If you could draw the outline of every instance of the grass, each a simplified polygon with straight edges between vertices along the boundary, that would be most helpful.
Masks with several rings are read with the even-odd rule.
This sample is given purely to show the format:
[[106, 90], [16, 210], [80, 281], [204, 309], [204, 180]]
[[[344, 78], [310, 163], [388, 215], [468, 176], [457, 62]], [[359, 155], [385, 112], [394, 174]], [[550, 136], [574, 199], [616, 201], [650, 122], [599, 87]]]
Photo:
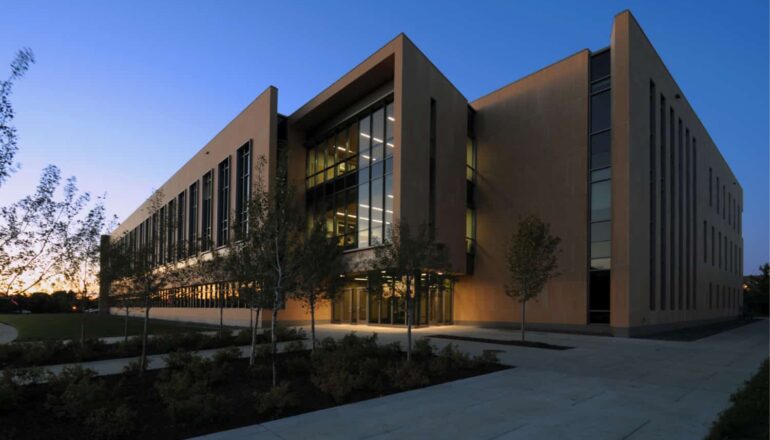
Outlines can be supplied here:
[[743, 387], [731, 396], [732, 406], [721, 413], [718, 419], [712, 426], [708, 440], [734, 439], [768, 439], [770, 435], [770, 427], [768, 421], [768, 415], [770, 411], [768, 402], [770, 382], [768, 360], [765, 360], [756, 375], [746, 382]]
[[[19, 334], [16, 341], [61, 340], [80, 340], [82, 314], [58, 313], [60, 314], [6, 314], [0, 315], [0, 322], [15, 327]], [[88, 314], [85, 317], [85, 330], [87, 338], [111, 337], [124, 335], [124, 316]], [[215, 330], [218, 326], [194, 323], [159, 320], [151, 319], [149, 323], [150, 334], [164, 334], [184, 332]], [[138, 335], [142, 333], [143, 319], [131, 317], [129, 321], [129, 335]]]

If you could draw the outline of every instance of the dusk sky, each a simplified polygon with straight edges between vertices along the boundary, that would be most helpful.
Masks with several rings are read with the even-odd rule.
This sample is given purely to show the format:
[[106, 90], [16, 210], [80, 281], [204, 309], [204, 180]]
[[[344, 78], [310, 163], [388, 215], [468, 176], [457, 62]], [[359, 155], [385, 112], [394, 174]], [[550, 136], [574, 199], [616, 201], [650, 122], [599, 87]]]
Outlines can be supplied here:
[[12, 95], [20, 141], [18, 160], [23, 166], [0, 190], [0, 204], [4, 205], [31, 191], [44, 165], [51, 163], [61, 167], [65, 175], [76, 175], [82, 189], [108, 195], [108, 209], [122, 220], [270, 84], [279, 89], [279, 112], [288, 115], [402, 31], [406, 33], [470, 101], [582, 49], [599, 49], [608, 46], [613, 16], [624, 9], [631, 9], [746, 191], [744, 215], [745, 270], [750, 273], [768, 259], [768, 93], [768, 1], [537, 1], [439, 2], [394, 1], [380, 2], [235, 2], [180, 1], [82, 2], [5, 1], [0, 6], [0, 77], [8, 76], [8, 65], [20, 47], [31, 47], [38, 59]]

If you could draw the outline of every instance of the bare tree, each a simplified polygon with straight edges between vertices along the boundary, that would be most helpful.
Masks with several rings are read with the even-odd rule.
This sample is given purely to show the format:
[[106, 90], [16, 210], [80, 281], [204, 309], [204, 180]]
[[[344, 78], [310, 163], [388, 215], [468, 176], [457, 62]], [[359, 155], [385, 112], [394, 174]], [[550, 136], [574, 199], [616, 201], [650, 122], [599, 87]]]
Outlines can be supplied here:
[[521, 340], [525, 341], [525, 313], [527, 301], [535, 299], [544, 288], [548, 280], [558, 275], [557, 270], [557, 257], [558, 249], [561, 239], [550, 234], [550, 225], [544, 222], [534, 215], [530, 215], [520, 220], [508, 243], [506, 251], [506, 263], [508, 268], [509, 280], [505, 287], [506, 294], [521, 304]]
[[322, 222], [316, 222], [305, 239], [301, 250], [300, 261], [296, 286], [291, 296], [300, 301], [308, 308], [311, 318], [311, 349], [314, 350], [316, 345], [315, 318], [315, 313], [317, 305], [335, 298], [344, 280], [343, 276], [346, 270], [341, 249], [335, 237], [330, 236], [326, 228]]
[[383, 245], [374, 249], [375, 256], [371, 264], [374, 277], [379, 272], [393, 291], [404, 300], [406, 305], [407, 337], [407, 360], [411, 360], [412, 342], [412, 328], [414, 321], [414, 311], [415, 295], [423, 291], [429, 285], [428, 274], [432, 274], [430, 283], [438, 281], [449, 267], [447, 250], [443, 244], [436, 242], [430, 228], [424, 225], [420, 227], [413, 233], [407, 221], [399, 224], [394, 224], [387, 240]]

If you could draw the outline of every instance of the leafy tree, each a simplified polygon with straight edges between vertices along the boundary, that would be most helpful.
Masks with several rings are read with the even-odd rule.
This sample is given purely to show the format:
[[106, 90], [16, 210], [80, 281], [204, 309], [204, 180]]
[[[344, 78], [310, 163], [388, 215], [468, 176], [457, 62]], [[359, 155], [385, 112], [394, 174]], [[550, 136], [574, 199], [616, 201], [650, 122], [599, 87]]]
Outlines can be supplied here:
[[[250, 295], [252, 309], [271, 308], [271, 344], [273, 387], [278, 384], [277, 351], [277, 328], [278, 314], [285, 304], [287, 293], [292, 292], [298, 277], [304, 223], [297, 208], [296, 191], [287, 178], [285, 156], [279, 156], [274, 179], [268, 183], [264, 176], [267, 162], [263, 156], [256, 159], [256, 180], [250, 189], [250, 193], [246, 201], [246, 214], [244, 219], [239, 219], [239, 215], [233, 216], [238, 220], [235, 224], [235, 239], [230, 241], [224, 256], [229, 279], [235, 282], [242, 293]], [[255, 354], [256, 326], [253, 326], [251, 363]]]
[[[159, 240], [154, 243], [143, 245], [138, 244], [132, 248], [126, 240], [120, 239], [115, 247], [118, 251], [116, 260], [110, 262], [111, 270], [116, 281], [125, 285], [126, 290], [130, 292], [144, 311], [144, 318], [142, 334], [142, 347], [140, 359], [140, 372], [145, 371], [147, 366], [147, 356], [146, 352], [147, 344], [149, 316], [151, 306], [158, 297], [160, 290], [184, 283], [189, 273], [183, 270], [169, 258], [160, 260], [157, 248], [162, 244]], [[157, 230], [160, 213], [165, 199], [162, 190], [154, 192], [148, 201], [146, 209], [147, 213], [153, 220], [153, 229]]]
[[525, 341], [525, 311], [527, 301], [537, 298], [549, 279], [557, 276], [557, 255], [561, 238], [550, 235], [550, 225], [544, 222], [534, 215], [529, 215], [519, 221], [517, 230], [513, 233], [507, 245], [506, 252], [506, 262], [508, 270], [509, 281], [505, 288], [505, 293], [510, 297], [521, 304], [521, 340]]
[[[393, 291], [405, 301], [407, 318], [407, 360], [411, 360], [412, 344], [412, 328], [414, 320], [414, 297], [429, 288], [429, 282], [438, 282], [449, 267], [447, 250], [443, 244], [436, 241], [429, 227], [422, 225], [413, 233], [408, 223], [404, 221], [399, 224], [394, 224], [387, 240], [384, 244], [374, 249], [375, 256], [371, 263], [372, 271], [371, 277], [379, 277], [377, 273], [384, 274], [383, 278]], [[426, 276], [430, 273], [431, 277]]]
[[88, 302], [88, 291], [95, 289], [98, 284], [100, 238], [106, 226], [106, 216], [104, 206], [101, 199], [97, 201], [95, 209], [89, 212], [85, 217], [78, 219], [74, 236], [67, 242], [68, 246], [63, 250], [67, 261], [63, 268], [63, 275], [65, 279], [72, 287], [76, 288], [81, 301], [81, 345], [85, 343], [85, 330]]
[[14, 162], [15, 155], [18, 150], [16, 128], [12, 124], [14, 117], [14, 111], [10, 101], [10, 97], [15, 81], [23, 77], [28, 70], [30, 65], [35, 62], [34, 54], [30, 49], [25, 48], [18, 51], [10, 66], [11, 68], [11, 73], [8, 79], [0, 82], [0, 184], [1, 186], [16, 169]]
[[311, 350], [315, 350], [316, 344], [315, 321], [315, 311], [318, 304], [324, 302], [332, 300], [337, 294], [344, 280], [342, 276], [346, 270], [341, 249], [334, 237], [330, 237], [325, 226], [322, 222], [316, 222], [304, 241], [301, 251], [297, 282], [292, 297], [300, 301], [308, 308], [311, 318]]
[[746, 277], [746, 281], [744, 287], [744, 301], [745, 307], [748, 313], [766, 315], [768, 314], [768, 304], [770, 304], [770, 263], [765, 263], [759, 267], [759, 274]]

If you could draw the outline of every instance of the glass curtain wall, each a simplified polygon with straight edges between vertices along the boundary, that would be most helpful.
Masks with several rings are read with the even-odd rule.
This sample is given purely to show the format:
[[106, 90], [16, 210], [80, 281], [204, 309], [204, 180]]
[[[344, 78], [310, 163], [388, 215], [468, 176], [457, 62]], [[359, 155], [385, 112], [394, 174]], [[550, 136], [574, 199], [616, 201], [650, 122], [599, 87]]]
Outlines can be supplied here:
[[611, 96], [610, 51], [606, 50], [591, 57], [591, 68], [590, 135], [590, 251], [588, 317], [589, 323], [610, 323], [610, 281], [611, 259]]
[[382, 243], [388, 233], [393, 220], [393, 186], [392, 181], [394, 141], [394, 119], [392, 102], [383, 102], [363, 112], [351, 121], [337, 127], [308, 149], [306, 165], [306, 195], [309, 226], [318, 221], [324, 222], [328, 235], [338, 238], [339, 245], [346, 249], [365, 248]]

